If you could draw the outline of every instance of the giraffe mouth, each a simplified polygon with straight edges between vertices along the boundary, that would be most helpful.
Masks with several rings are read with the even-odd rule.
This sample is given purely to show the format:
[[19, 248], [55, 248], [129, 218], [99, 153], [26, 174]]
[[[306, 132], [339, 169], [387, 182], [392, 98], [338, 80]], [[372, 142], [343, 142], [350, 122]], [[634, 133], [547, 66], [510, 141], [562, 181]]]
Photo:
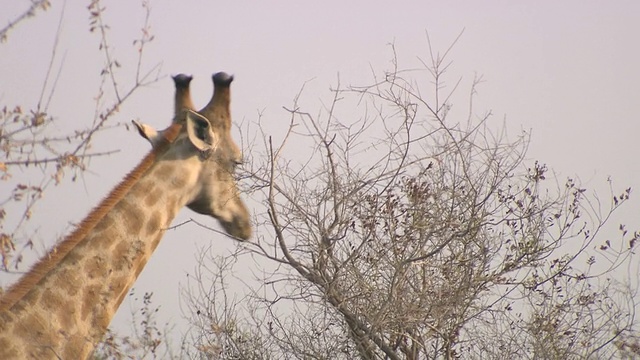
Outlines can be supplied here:
[[220, 223], [226, 232], [232, 237], [240, 241], [244, 241], [248, 240], [251, 236], [252, 232], [251, 225], [248, 220], [239, 216], [235, 216], [231, 221], [226, 221], [219, 219]]

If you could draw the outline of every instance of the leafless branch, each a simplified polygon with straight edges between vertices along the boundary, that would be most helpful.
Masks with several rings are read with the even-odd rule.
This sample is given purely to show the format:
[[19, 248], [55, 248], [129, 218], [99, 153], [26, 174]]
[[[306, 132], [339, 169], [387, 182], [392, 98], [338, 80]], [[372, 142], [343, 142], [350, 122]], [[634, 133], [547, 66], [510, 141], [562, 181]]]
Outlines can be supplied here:
[[14, 19], [10, 21], [7, 25], [0, 30], [0, 43], [6, 42], [8, 38], [8, 33], [20, 23], [26, 19], [31, 18], [35, 16], [38, 10], [46, 11], [51, 5], [49, 0], [30, 0], [31, 4], [28, 9]]

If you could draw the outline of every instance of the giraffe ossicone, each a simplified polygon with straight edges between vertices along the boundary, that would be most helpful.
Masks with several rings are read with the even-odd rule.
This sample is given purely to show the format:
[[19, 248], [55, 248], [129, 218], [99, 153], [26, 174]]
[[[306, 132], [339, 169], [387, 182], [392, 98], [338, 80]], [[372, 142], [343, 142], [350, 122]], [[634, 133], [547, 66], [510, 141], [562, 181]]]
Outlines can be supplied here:
[[0, 359], [86, 359], [104, 334], [112, 318], [179, 210], [185, 206], [199, 213], [216, 218], [227, 233], [238, 240], [247, 240], [252, 232], [249, 213], [239, 194], [233, 171], [241, 158], [240, 150], [231, 137], [230, 87], [233, 77], [225, 73], [213, 74], [214, 92], [208, 104], [201, 111], [195, 111], [189, 91], [191, 76], [180, 74], [173, 78], [176, 87], [174, 117], [170, 126], [160, 132], [147, 125], [134, 122], [140, 134], [152, 143], [152, 150], [67, 237], [57, 244], [0, 298]]

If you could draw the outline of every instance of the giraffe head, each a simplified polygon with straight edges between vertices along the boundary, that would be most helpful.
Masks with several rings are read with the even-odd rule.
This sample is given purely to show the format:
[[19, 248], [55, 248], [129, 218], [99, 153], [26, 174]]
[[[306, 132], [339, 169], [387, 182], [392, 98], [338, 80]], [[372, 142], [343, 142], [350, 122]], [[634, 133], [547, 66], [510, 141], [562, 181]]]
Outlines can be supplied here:
[[[195, 111], [190, 97], [189, 86], [192, 77], [182, 74], [173, 77], [176, 86], [175, 107], [175, 115], [172, 126], [181, 125], [181, 129], [176, 138], [158, 161], [170, 161], [178, 159], [191, 159], [188, 180], [185, 185], [192, 187], [187, 205], [193, 211], [216, 218], [228, 234], [242, 240], [248, 239], [251, 234], [251, 228], [248, 211], [239, 196], [234, 173], [236, 166], [241, 163], [242, 155], [231, 136], [230, 95], [230, 87], [233, 77], [224, 72], [213, 74], [214, 93], [209, 103], [199, 112]], [[141, 135], [151, 142], [152, 146], [157, 147], [171, 128], [158, 132], [149, 126], [134, 122]]]
[[228, 234], [240, 240], [246, 240], [252, 235], [248, 211], [239, 196], [234, 174], [235, 166], [239, 163], [241, 155], [230, 134], [230, 98], [229, 87], [233, 77], [223, 73], [213, 75], [215, 88], [213, 97], [207, 106], [199, 112], [194, 112], [189, 93], [190, 76], [179, 75], [174, 78], [176, 86], [176, 113], [170, 127], [159, 132], [148, 126], [136, 123], [141, 135], [148, 139], [154, 148], [143, 159], [78, 226], [75, 230], [38, 261], [31, 270], [0, 297], [0, 359], [45, 359], [53, 358], [76, 359], [87, 358], [97, 342], [102, 338], [112, 318], [177, 213], [185, 205], [197, 212], [216, 218]]

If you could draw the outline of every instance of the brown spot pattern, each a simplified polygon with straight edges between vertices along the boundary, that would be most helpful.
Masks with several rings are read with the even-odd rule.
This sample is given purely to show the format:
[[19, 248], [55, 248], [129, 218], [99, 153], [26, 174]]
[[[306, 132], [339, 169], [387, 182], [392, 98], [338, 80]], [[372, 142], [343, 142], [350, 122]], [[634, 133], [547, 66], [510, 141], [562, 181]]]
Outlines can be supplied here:
[[63, 351], [63, 359], [76, 359], [85, 358], [90, 348], [89, 345], [90, 345], [86, 340], [79, 336], [71, 336], [65, 343]]
[[114, 221], [111, 216], [107, 214], [103, 219], [98, 222], [94, 229], [94, 232], [99, 232], [112, 226], [113, 226], [114, 222]]
[[154, 187], [154, 182], [148, 179], [145, 179], [140, 182], [133, 187], [131, 191], [127, 196], [127, 197], [131, 197], [138, 198], [140, 199], [145, 197]]
[[130, 287], [128, 283], [128, 277], [123, 277], [116, 281], [117, 286], [115, 286], [113, 290], [115, 300], [112, 304], [112, 309], [115, 313], [119, 307], [128, 293]]
[[63, 329], [72, 329], [80, 323], [77, 318], [76, 305], [74, 302], [68, 301], [63, 301], [60, 305], [58, 311], [58, 318], [61, 325]]
[[20, 337], [27, 339], [33, 339], [40, 343], [50, 343], [50, 339], [45, 339], [43, 335], [50, 333], [45, 331], [44, 324], [44, 320], [36, 313], [32, 313], [24, 316], [24, 318], [16, 325], [15, 334]]
[[149, 236], [160, 230], [160, 228], [162, 221], [162, 215], [157, 211], [153, 211], [149, 220], [146, 225], [146, 235]]
[[[143, 256], [138, 258], [134, 266], [135, 268], [134, 282], [136, 278], [137, 279], [144, 268], [148, 260], [148, 256]], [[161, 234], [160, 237], [162, 236]], [[152, 247], [153, 249], [153, 244]]]
[[152, 240], [151, 246], [152, 252], [155, 251], [155, 250], [159, 244], [160, 240], [162, 239], [164, 235], [164, 231], [160, 233]]
[[58, 311], [60, 306], [65, 302], [65, 297], [63, 297], [59, 291], [48, 288], [43, 293], [40, 303], [45, 311]]
[[178, 174], [171, 180], [171, 184], [172, 188], [179, 189], [184, 187], [187, 183], [188, 175], [186, 174]]
[[42, 289], [40, 288], [35, 288], [30, 291], [24, 296], [22, 304], [20, 304], [20, 307], [15, 308], [18, 310], [22, 310], [25, 308], [34, 306], [40, 299], [40, 297], [42, 293]]
[[142, 222], [144, 218], [144, 213], [141, 208], [127, 201], [123, 201], [116, 206], [121, 210], [120, 213], [120, 217], [125, 228], [126, 233], [131, 234], [138, 234], [142, 227]]
[[162, 190], [155, 188], [147, 193], [144, 198], [144, 202], [147, 207], [151, 207], [155, 205], [158, 201], [162, 195]]
[[6, 338], [2, 337], [0, 339], [0, 358], [5, 359], [17, 359], [19, 355], [18, 351], [13, 345], [11, 341]]
[[[96, 247], [99, 251], [106, 251], [113, 246], [114, 241], [116, 241], [120, 234], [120, 230], [114, 220], [108, 228], [106, 228], [99, 232], [95, 232], [88, 236], [87, 243], [91, 243], [91, 245]], [[75, 254], [75, 250], [71, 252]]]
[[117, 244], [114, 250], [113, 255], [113, 264], [114, 270], [119, 271], [130, 268], [132, 260], [130, 252], [130, 245], [127, 241], [122, 241]]
[[103, 256], [98, 255], [90, 258], [85, 262], [84, 271], [85, 274], [88, 279], [105, 279], [107, 276], [107, 265], [106, 261]]
[[86, 321], [87, 317], [91, 315], [95, 315], [96, 312], [100, 312], [100, 306], [102, 286], [98, 284], [89, 286], [85, 289], [84, 294], [82, 301], [81, 308], [81, 313], [80, 315], [82, 320]]
[[168, 197], [166, 200], [166, 213], [168, 218], [173, 219], [175, 216], [177, 205], [177, 199], [172, 197]]
[[80, 281], [79, 274], [73, 272], [67, 269], [63, 269], [55, 281], [53, 286], [58, 289], [69, 297], [75, 296], [78, 292], [80, 288], [82, 282]]
[[160, 178], [163, 180], [167, 179], [174, 171], [173, 167], [165, 164], [163, 165], [159, 165], [157, 169], [155, 169], [154, 174], [155, 176]]

